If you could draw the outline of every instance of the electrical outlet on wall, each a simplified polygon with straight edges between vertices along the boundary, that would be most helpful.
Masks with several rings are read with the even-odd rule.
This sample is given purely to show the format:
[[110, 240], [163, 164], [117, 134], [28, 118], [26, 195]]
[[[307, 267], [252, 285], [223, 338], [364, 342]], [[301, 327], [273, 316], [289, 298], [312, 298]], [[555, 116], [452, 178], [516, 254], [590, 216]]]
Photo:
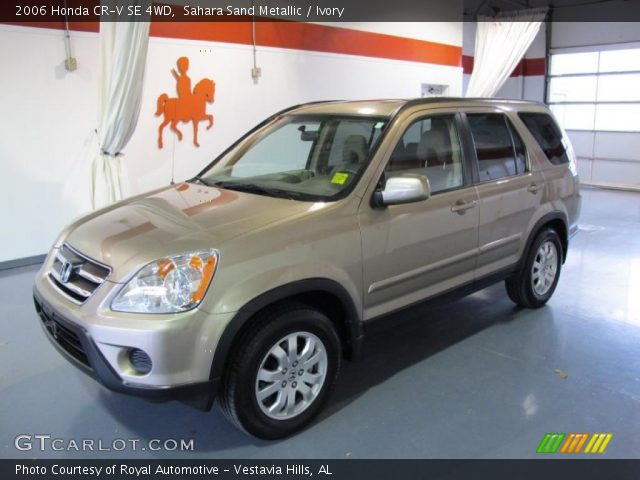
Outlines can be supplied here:
[[67, 71], [75, 71], [77, 68], [77, 59], [74, 57], [69, 57], [65, 59], [65, 67]]
[[255, 80], [256, 80], [261, 77], [261, 68], [259, 67], [253, 67], [251, 71], [252, 78]]
[[436, 84], [431, 84], [423, 83], [421, 86], [421, 97], [439, 97], [448, 95], [449, 87], [448, 85]]

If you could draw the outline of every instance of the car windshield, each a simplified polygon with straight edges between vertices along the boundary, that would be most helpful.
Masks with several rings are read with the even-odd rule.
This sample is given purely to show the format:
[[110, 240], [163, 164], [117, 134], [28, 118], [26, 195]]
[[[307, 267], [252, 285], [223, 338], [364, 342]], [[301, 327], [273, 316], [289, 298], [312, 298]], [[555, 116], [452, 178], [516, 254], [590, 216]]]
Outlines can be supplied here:
[[331, 201], [345, 196], [355, 184], [367, 165], [370, 155], [387, 123], [387, 118], [323, 115], [289, 115], [280, 117], [248, 137], [221, 157], [197, 179], [208, 185], [258, 194], [307, 201]]

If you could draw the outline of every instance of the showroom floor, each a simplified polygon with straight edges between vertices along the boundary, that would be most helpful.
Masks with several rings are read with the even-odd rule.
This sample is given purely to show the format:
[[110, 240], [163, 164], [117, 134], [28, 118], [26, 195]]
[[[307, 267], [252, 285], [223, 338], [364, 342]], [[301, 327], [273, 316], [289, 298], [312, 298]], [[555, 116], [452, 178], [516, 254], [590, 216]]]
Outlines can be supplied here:
[[449, 305], [429, 311], [413, 311], [409, 316], [423, 319], [373, 334], [367, 341], [362, 362], [346, 364], [336, 390], [322, 418], [301, 434], [283, 441], [268, 442], [251, 439], [228, 424], [217, 409], [205, 414], [179, 403], [155, 404], [109, 392], [65, 362], [45, 339], [32, 305], [30, 290], [37, 266], [0, 272], [0, 457], [131, 457], [133, 452], [22, 452], [14, 449], [14, 438], [20, 434], [47, 434], [64, 440], [101, 439], [105, 447], [115, 439], [140, 439], [142, 445], [149, 439], [194, 439], [194, 453], [140, 451], [141, 456], [256, 458], [355, 458], [454, 457], [511, 458], [532, 457], [545, 432], [613, 432], [605, 457], [640, 457], [640, 207], [640, 194], [584, 189], [581, 231], [573, 240], [557, 292], [546, 307], [535, 311], [517, 309], [509, 301], [500, 284]]

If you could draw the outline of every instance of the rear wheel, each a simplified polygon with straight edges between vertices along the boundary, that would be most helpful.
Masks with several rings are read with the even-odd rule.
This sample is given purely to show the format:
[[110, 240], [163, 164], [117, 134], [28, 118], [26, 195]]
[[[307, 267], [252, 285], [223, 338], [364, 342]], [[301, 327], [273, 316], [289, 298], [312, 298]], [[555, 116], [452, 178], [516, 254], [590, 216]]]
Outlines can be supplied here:
[[544, 305], [550, 298], [555, 290], [559, 279], [563, 255], [562, 244], [556, 231], [549, 228], [540, 232], [535, 239], [532, 244], [522, 269], [507, 279], [505, 283], [508, 296], [515, 303], [526, 308], [538, 308]]
[[231, 421], [242, 429], [259, 438], [274, 439], [290, 435], [306, 426], [319, 411], [326, 400], [337, 375], [340, 364], [340, 341], [332, 323], [324, 314], [305, 305], [292, 303], [264, 312], [259, 320], [244, 337], [232, 361], [230, 370], [227, 375], [221, 402], [222, 410]]

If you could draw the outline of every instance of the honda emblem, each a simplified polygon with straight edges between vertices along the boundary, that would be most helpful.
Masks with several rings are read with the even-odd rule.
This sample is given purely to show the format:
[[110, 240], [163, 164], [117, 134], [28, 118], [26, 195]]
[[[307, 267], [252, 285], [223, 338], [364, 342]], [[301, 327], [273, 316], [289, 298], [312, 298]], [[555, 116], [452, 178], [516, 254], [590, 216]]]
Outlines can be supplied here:
[[70, 262], [66, 261], [64, 261], [61, 267], [59, 277], [60, 275], [60, 280], [63, 284], [68, 282], [73, 270], [73, 266]]

